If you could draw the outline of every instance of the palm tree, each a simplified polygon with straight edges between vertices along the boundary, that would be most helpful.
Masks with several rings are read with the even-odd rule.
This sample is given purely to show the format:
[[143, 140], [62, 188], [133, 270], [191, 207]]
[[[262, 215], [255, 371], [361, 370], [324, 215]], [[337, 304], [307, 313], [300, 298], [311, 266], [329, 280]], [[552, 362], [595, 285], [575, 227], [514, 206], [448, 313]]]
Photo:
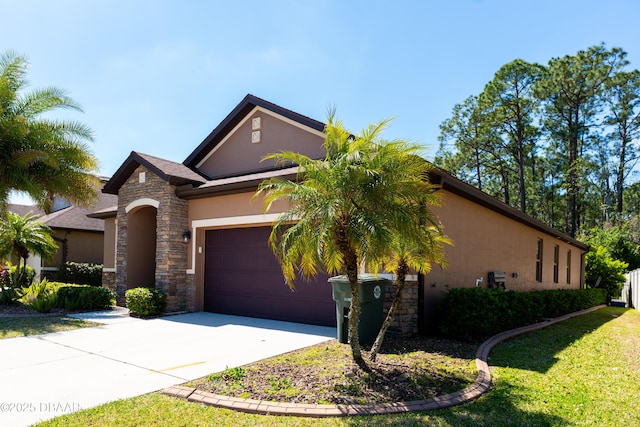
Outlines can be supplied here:
[[269, 155], [265, 159], [274, 159], [277, 164], [298, 164], [298, 176], [296, 182], [276, 178], [262, 182], [257, 194], [265, 193], [265, 210], [269, 210], [275, 201], [286, 200], [289, 204], [289, 210], [281, 215], [274, 224], [269, 241], [282, 267], [283, 274], [289, 286], [293, 288], [297, 271], [307, 276], [314, 276], [321, 268], [330, 274], [344, 274], [349, 281], [352, 299], [348, 325], [348, 334], [354, 360], [361, 368], [367, 369], [360, 347], [358, 329], [360, 308], [358, 286], [358, 272], [360, 263], [367, 258], [379, 258], [395, 238], [418, 235], [423, 227], [416, 221], [413, 207], [422, 200], [422, 194], [431, 190], [431, 186], [425, 178], [429, 165], [416, 154], [421, 147], [401, 140], [386, 141], [379, 138], [389, 120], [368, 126], [357, 137], [346, 131], [341, 122], [334, 120], [332, 113], [325, 128], [325, 159], [316, 160], [290, 151]]
[[0, 212], [6, 211], [7, 200], [11, 189], [29, 194], [41, 208], [48, 212], [51, 208], [54, 196], [60, 196], [74, 203], [87, 204], [95, 198], [98, 182], [95, 176], [98, 165], [97, 159], [89, 152], [86, 142], [92, 141], [92, 131], [81, 122], [43, 118], [43, 114], [62, 109], [70, 109], [82, 111], [78, 104], [58, 88], [52, 87], [25, 92], [27, 65], [26, 58], [10, 51], [0, 55]]
[[26, 270], [27, 260], [31, 253], [38, 255], [44, 258], [49, 258], [53, 256], [58, 248], [51, 235], [51, 229], [37, 219], [39, 218], [31, 213], [22, 216], [8, 211], [5, 218], [0, 224], [0, 255], [6, 255], [10, 253], [16, 255], [19, 259], [18, 265], [16, 269], [16, 275], [13, 279], [13, 284], [21, 284]]
[[431, 270], [432, 262], [445, 267], [446, 261], [443, 244], [453, 244], [450, 239], [444, 235], [438, 220], [428, 208], [429, 205], [437, 206], [441, 203], [435, 192], [427, 192], [423, 194], [424, 198], [423, 204], [415, 206], [416, 221], [422, 223], [423, 227], [419, 230], [419, 234], [411, 236], [396, 236], [382, 256], [368, 262], [369, 268], [373, 271], [383, 270], [394, 273], [396, 290], [392, 303], [371, 349], [369, 357], [371, 361], [375, 362], [383, 342], [386, 332], [391, 324], [400, 304], [402, 294], [406, 287], [406, 276], [412, 270], [418, 273], [427, 273]]

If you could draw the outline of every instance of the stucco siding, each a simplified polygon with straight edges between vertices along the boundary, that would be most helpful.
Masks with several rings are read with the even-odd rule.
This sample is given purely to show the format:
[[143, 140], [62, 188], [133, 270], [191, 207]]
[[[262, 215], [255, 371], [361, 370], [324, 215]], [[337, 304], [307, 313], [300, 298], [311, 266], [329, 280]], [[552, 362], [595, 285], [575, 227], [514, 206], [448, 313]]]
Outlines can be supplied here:
[[[261, 196], [255, 197], [255, 191], [247, 192], [200, 199], [195, 199], [189, 200], [189, 222], [193, 221], [216, 218], [227, 218], [243, 216], [260, 215], [264, 214], [264, 200]], [[285, 211], [288, 206], [285, 202], [277, 202], [268, 213], [279, 213]]]
[[116, 229], [116, 218], [105, 218], [104, 233], [104, 263], [103, 267], [108, 269], [112, 269], [116, 267], [115, 252], [117, 234]]
[[[507, 273], [506, 289], [521, 291], [568, 288], [578, 289], [580, 285], [581, 257], [583, 251], [579, 248], [492, 211], [454, 194], [444, 191], [444, 206], [434, 209], [444, 226], [445, 233], [453, 240], [453, 245], [445, 249], [449, 267], [445, 269], [436, 266], [425, 277], [425, 284], [428, 289], [446, 290], [447, 287], [474, 287], [478, 278], [484, 278], [480, 286], [487, 287], [489, 271], [501, 271]], [[536, 281], [536, 261], [537, 243], [539, 239], [543, 241], [542, 281]], [[554, 283], [554, 247], [558, 245], [558, 281]], [[571, 251], [570, 282], [567, 283], [567, 251]]]
[[[68, 231], [62, 230], [54, 230], [52, 235], [59, 239], [66, 240], [66, 246], [67, 252], [66, 261], [82, 263], [92, 263], [99, 264], [103, 263], [104, 249], [104, 242], [103, 233], [95, 232], [88, 232], [77, 230]], [[44, 260], [43, 265], [47, 267], [59, 267], [63, 261], [63, 243], [60, 241], [55, 241], [59, 248], [52, 259]]]

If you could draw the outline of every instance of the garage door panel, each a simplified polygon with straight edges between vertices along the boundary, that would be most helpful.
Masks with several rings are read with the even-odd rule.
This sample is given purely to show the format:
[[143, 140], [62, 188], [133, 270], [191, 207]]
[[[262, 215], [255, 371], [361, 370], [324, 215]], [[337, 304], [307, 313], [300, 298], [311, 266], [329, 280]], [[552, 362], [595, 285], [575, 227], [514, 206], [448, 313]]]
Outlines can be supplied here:
[[220, 230], [210, 230], [206, 232], [204, 309], [208, 311], [323, 325], [335, 326], [335, 308], [327, 275], [321, 275], [309, 281], [299, 278], [296, 282], [296, 288], [293, 292], [285, 283], [278, 263], [268, 244], [270, 227], [247, 228]]

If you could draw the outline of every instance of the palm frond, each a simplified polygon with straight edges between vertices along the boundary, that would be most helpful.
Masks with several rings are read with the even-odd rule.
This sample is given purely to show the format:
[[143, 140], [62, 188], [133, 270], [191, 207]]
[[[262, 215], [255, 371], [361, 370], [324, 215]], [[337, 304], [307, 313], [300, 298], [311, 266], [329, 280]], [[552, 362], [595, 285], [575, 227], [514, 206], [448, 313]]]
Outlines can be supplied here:
[[[87, 204], [95, 198], [97, 181], [94, 176], [99, 166], [98, 162], [91, 152], [87, 143], [93, 140], [93, 133], [89, 127], [77, 121], [54, 120], [41, 117], [43, 113], [62, 108], [69, 108], [81, 111], [80, 105], [66, 94], [63, 90], [53, 87], [38, 89], [25, 93], [27, 64], [26, 59], [11, 50], [0, 55], [0, 165], [0, 188], [24, 192], [29, 194], [43, 207], [48, 208], [54, 196], [60, 196], [81, 204]], [[0, 205], [6, 205], [8, 190], [0, 192]]]
[[59, 109], [72, 109], [82, 112], [82, 108], [76, 101], [71, 98], [61, 89], [54, 87], [48, 87], [31, 91], [25, 94], [18, 99], [15, 105], [15, 114], [22, 115], [29, 118], [35, 118], [44, 113]]

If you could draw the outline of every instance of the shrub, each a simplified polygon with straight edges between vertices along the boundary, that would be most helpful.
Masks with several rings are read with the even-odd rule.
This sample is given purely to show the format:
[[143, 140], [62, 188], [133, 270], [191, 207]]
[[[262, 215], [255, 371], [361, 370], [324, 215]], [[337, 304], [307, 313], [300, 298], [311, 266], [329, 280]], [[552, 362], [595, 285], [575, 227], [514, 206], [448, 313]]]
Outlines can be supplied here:
[[12, 283], [10, 273], [10, 269], [2, 267], [0, 263], [0, 303], [7, 304], [13, 303], [22, 297], [21, 287], [14, 287]]
[[11, 287], [16, 288], [25, 288], [29, 287], [32, 283], [35, 276], [35, 271], [31, 266], [27, 265], [19, 268], [22, 270], [24, 267], [24, 273], [21, 280], [18, 279], [18, 266], [11, 266], [9, 270], [9, 276], [11, 283]]
[[130, 289], [125, 292], [126, 301], [126, 305], [129, 310], [131, 315], [139, 317], [151, 317], [160, 315], [164, 310], [166, 306], [166, 294], [156, 289], [152, 288], [139, 287], [139, 288]]
[[525, 292], [494, 290], [479, 288], [454, 288], [447, 293], [438, 308], [437, 323], [437, 330], [442, 334], [449, 337], [478, 338], [490, 336], [503, 331], [539, 322], [545, 318], [552, 318], [598, 305], [607, 303], [606, 289], [566, 290], [552, 290]]
[[56, 305], [67, 310], [97, 310], [110, 308], [115, 302], [116, 296], [114, 292], [106, 288], [87, 285], [83, 285], [59, 283], [58, 286]]
[[10, 280], [9, 274], [9, 270], [4, 267], [3, 266], [1, 262], [0, 263], [0, 288], [9, 287], [11, 283]]
[[607, 296], [608, 300], [619, 296], [626, 279], [625, 273], [628, 263], [618, 260], [614, 260], [607, 250], [604, 246], [599, 246], [594, 250], [588, 252], [585, 259], [585, 280], [589, 288], [602, 288], [607, 290]]
[[23, 303], [41, 313], [48, 313], [55, 306], [57, 289], [53, 284], [48, 282], [46, 278], [41, 281], [32, 283], [29, 287], [25, 288], [23, 295], [20, 299]]
[[9, 304], [19, 300], [22, 296], [21, 288], [17, 288], [12, 286], [6, 286], [0, 285], [0, 303]]
[[102, 286], [102, 273], [103, 265], [99, 264], [83, 263], [67, 262], [60, 267], [58, 273], [58, 280], [62, 282], [78, 284], [85, 284], [93, 286]]

